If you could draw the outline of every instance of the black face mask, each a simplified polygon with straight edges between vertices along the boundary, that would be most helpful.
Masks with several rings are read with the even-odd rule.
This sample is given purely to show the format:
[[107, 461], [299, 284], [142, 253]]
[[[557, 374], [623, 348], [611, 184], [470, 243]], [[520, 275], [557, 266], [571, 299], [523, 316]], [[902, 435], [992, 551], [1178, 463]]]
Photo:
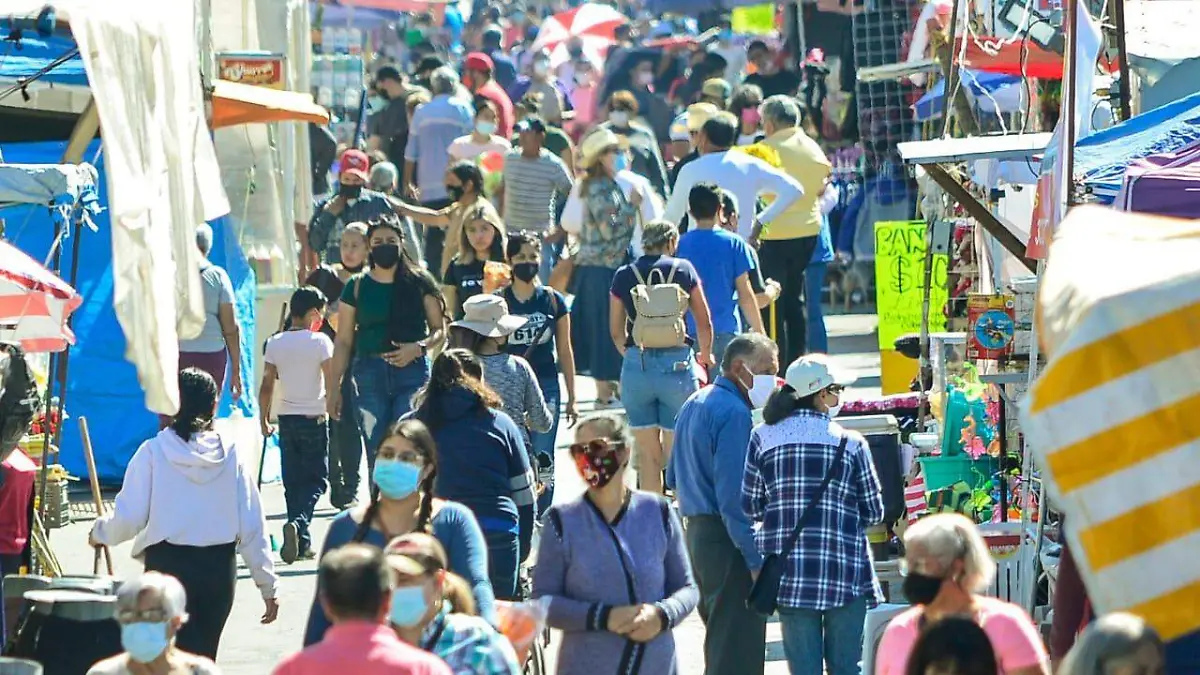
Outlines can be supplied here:
[[528, 262], [524, 263], [518, 263], [512, 266], [512, 272], [514, 277], [523, 282], [529, 283], [538, 276], [539, 266], [537, 263]]
[[933, 602], [939, 593], [945, 579], [924, 575], [910, 571], [904, 578], [902, 586], [902, 592], [906, 599], [913, 604], [928, 605]]
[[378, 267], [382, 269], [389, 269], [393, 268], [398, 264], [401, 254], [399, 244], [380, 244], [372, 248], [370, 254], [370, 262], [373, 267]]
[[363, 189], [363, 185], [352, 185], [341, 183], [339, 189], [338, 195], [348, 200], [359, 198]]
[[447, 185], [445, 188], [450, 199], [457, 201], [461, 199], [465, 193], [465, 189], [463, 185], [453, 186]]

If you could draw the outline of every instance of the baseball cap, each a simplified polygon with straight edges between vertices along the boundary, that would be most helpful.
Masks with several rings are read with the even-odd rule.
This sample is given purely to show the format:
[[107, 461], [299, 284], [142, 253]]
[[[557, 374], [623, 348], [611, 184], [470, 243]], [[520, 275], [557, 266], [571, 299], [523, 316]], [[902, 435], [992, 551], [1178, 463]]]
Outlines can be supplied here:
[[688, 125], [689, 115], [687, 111], [684, 112], [675, 117], [669, 128], [669, 137], [671, 141], [688, 141], [690, 138]]
[[705, 102], [692, 104], [688, 107], [686, 112], [687, 116], [687, 130], [690, 132], [697, 132], [701, 130], [706, 122], [721, 112], [715, 105]]
[[515, 132], [520, 133], [532, 131], [545, 133], [547, 129], [545, 123], [540, 116], [534, 115], [528, 115], [514, 126]]
[[721, 78], [710, 78], [703, 83], [701, 91], [702, 95], [714, 98], [727, 99], [732, 95], [732, 87], [727, 81]]
[[368, 157], [364, 152], [355, 149], [351, 149], [344, 152], [340, 160], [340, 173], [343, 175], [355, 176], [360, 178], [365, 181], [369, 180], [369, 176], [370, 162]]
[[449, 563], [444, 548], [433, 536], [424, 533], [414, 532], [394, 538], [388, 544], [384, 551], [386, 560], [390, 568], [406, 576], [417, 576], [446, 569]]
[[857, 378], [853, 375], [837, 368], [833, 365], [829, 356], [824, 354], [810, 354], [798, 359], [788, 366], [785, 375], [785, 381], [801, 397], [812, 395], [832, 385], [839, 385], [846, 386], [855, 382]]
[[480, 52], [473, 52], [467, 55], [464, 64], [466, 70], [470, 70], [488, 72], [494, 71], [494, 62], [488, 55]]

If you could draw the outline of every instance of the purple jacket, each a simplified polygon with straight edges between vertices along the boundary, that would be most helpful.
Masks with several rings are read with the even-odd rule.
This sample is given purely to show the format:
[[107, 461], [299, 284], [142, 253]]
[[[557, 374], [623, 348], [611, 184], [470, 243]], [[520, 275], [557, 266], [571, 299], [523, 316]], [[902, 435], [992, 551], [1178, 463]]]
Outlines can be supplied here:
[[[589, 675], [600, 673], [671, 675], [677, 671], [674, 637], [669, 629], [676, 627], [696, 606], [700, 596], [692, 575], [679, 517], [664, 499], [649, 493], [633, 491], [626, 506], [611, 526], [586, 496], [552, 508], [542, 537], [533, 582], [533, 597], [550, 597], [548, 624], [564, 632], [558, 660], [558, 675]], [[636, 643], [605, 629], [612, 607], [649, 603], [658, 607], [667, 629], [648, 643]]]

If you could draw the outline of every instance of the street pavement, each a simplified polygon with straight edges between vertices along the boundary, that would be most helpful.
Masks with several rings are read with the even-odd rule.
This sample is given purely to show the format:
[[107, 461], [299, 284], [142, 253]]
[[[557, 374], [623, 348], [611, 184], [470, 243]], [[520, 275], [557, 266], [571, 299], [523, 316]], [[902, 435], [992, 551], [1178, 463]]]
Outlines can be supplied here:
[[[244, 566], [239, 566], [239, 578], [234, 606], [222, 639], [218, 663], [225, 675], [258, 675], [268, 673], [283, 657], [299, 649], [314, 594], [316, 579], [316, 561], [277, 566], [281, 581], [279, 599], [281, 608], [278, 620], [269, 626], [260, 625], [263, 603]], [[827, 317], [831, 351], [839, 365], [860, 377], [847, 398], [879, 394], [879, 357], [875, 334], [877, 323], [875, 315], [856, 314]], [[94, 554], [86, 542], [92, 520], [82, 519], [50, 532], [50, 541], [66, 574], [91, 574]], [[702, 675], [704, 666], [703, 651], [704, 626], [694, 611], [675, 631], [680, 675]], [[562, 423], [558, 440], [555, 502], [569, 501], [583, 492], [583, 485], [564, 449], [570, 444], [572, 431]], [[269, 531], [280, 541], [285, 512], [282, 484], [264, 485], [262, 495]], [[766, 675], [784, 675], [787, 671], [778, 623], [768, 625]], [[128, 578], [141, 572], [141, 565], [131, 558], [128, 543], [112, 550], [116, 577]], [[337, 514], [323, 497], [311, 529], [315, 543], [323, 540], [330, 521]], [[581, 413], [586, 414], [594, 405], [594, 385], [583, 377], [578, 385]], [[554, 638], [549, 657], [553, 664]]]

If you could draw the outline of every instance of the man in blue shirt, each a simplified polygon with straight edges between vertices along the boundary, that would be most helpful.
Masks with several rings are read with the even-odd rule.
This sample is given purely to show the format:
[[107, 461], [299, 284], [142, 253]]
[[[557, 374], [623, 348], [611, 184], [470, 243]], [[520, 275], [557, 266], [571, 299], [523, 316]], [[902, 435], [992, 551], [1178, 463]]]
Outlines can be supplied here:
[[[715, 183], [704, 182], [694, 185], [689, 192], [689, 215], [694, 226], [683, 235], [678, 246], [677, 257], [689, 260], [696, 269], [705, 290], [713, 325], [713, 357], [720, 364], [725, 348], [736, 335], [749, 331], [764, 333], [761, 316], [748, 274], [755, 267], [749, 247], [740, 237], [725, 230], [719, 225], [722, 214], [722, 191]], [[743, 316], [748, 318], [748, 326], [741, 324], [738, 308]], [[689, 330], [693, 323], [689, 317]]]
[[497, 25], [493, 24], [488, 26], [483, 32], [481, 42], [481, 51], [491, 57], [493, 64], [493, 72], [496, 82], [506, 90], [516, 82], [518, 74], [517, 69], [513, 61], [506, 53], [503, 46], [504, 31]]
[[687, 520], [686, 542], [701, 595], [700, 614], [706, 625], [705, 642], [706, 675], [761, 675], [764, 670], [765, 618], [746, 608], [745, 600], [762, 563], [749, 521], [741, 506], [740, 488], [753, 421], [752, 410], [760, 408], [773, 387], [779, 366], [777, 346], [763, 334], [752, 333], [736, 337], [726, 348], [721, 365], [721, 374], [712, 385], [694, 393], [683, 405], [676, 419], [674, 448], [667, 471], [667, 483], [675, 487], [681, 515]]

